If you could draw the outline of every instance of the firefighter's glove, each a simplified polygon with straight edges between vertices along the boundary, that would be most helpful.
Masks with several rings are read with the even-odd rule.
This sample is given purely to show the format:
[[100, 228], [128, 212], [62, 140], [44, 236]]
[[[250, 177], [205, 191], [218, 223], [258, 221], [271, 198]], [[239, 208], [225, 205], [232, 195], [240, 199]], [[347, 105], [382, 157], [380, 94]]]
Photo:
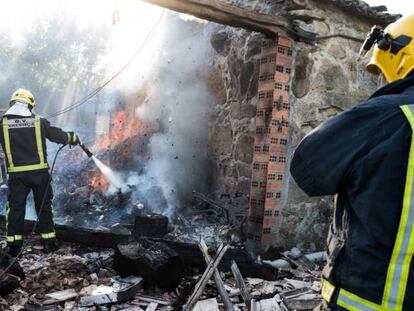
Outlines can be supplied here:
[[69, 139], [68, 144], [72, 146], [78, 145], [80, 142], [80, 140], [78, 136], [73, 132], [68, 132], [69, 136]]

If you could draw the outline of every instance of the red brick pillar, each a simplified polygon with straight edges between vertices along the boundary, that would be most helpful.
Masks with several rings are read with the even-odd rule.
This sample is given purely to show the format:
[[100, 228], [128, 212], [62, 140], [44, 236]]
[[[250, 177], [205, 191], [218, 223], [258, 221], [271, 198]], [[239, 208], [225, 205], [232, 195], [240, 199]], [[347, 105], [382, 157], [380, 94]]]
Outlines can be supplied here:
[[253, 160], [249, 215], [248, 222], [247, 247], [251, 251], [257, 254], [273, 245], [279, 222], [280, 214], [287, 196], [288, 167], [289, 123], [290, 112], [289, 93], [289, 84], [291, 72], [293, 40], [282, 37], [267, 39], [263, 41], [260, 64], [259, 88], [256, 118], [256, 131]]

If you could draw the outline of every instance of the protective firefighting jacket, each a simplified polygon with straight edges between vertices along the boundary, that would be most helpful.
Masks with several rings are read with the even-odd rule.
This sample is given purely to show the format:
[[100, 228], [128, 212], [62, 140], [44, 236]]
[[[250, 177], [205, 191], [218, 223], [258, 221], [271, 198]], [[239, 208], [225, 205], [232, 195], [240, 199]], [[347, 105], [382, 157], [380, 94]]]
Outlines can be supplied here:
[[365, 102], [324, 122], [305, 137], [296, 149], [291, 164], [291, 174], [301, 189], [311, 196], [336, 195], [334, 220], [330, 230], [328, 241], [328, 263], [323, 272], [324, 277], [322, 294], [333, 306], [338, 305], [348, 310], [414, 310], [414, 231], [414, 77], [410, 76], [386, 86], [377, 91]]
[[66, 144], [70, 142], [71, 134], [50, 125], [49, 121], [36, 115], [32, 114], [31, 116], [26, 117], [15, 115], [8, 115], [2, 117], [0, 129], [0, 141], [6, 156], [7, 167], [8, 173], [13, 173], [30, 171], [48, 169], [46, 145], [46, 138], [53, 142], [61, 144]]

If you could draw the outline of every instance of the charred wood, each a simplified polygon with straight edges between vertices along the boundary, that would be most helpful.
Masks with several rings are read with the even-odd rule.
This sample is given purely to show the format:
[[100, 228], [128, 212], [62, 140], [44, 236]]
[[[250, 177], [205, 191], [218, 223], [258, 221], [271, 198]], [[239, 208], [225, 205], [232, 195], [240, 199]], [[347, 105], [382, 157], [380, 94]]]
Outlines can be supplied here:
[[224, 216], [227, 224], [231, 223], [230, 222], [229, 214], [229, 210], [227, 207], [223, 206], [219, 203], [203, 194], [195, 191], [193, 191], [193, 197], [209, 204], [215, 210], [216, 214], [217, 215], [224, 214], [221, 216]]
[[[58, 240], [66, 242], [76, 243], [89, 246], [93, 246], [107, 248], [114, 248], [122, 241], [129, 237], [129, 234], [124, 234], [107, 231], [101, 231], [89, 229], [63, 225], [56, 224], [55, 229]], [[30, 220], [25, 220], [25, 234], [30, 234], [36, 221]], [[6, 224], [6, 220], [4, 215], [0, 215], [0, 227], [5, 230]]]
[[138, 239], [144, 236], [149, 237], [162, 237], [168, 233], [168, 217], [164, 216], [160, 214], [156, 214], [152, 213], [153, 214], [147, 214], [139, 215], [135, 217], [134, 227], [132, 233], [135, 238]]
[[[254, 261], [246, 250], [238, 248], [230, 248], [226, 253], [220, 263], [219, 268], [221, 271], [230, 272], [231, 270], [232, 259], [236, 261], [241, 272], [246, 277], [255, 277], [270, 280], [276, 280], [278, 275], [278, 271], [270, 266], [256, 263]], [[206, 264], [203, 256], [200, 252], [198, 246], [195, 244], [186, 243], [162, 239], [155, 239], [153, 240], [161, 241], [176, 251], [180, 256], [186, 266], [198, 267], [202, 269], [206, 269]]]
[[168, 291], [173, 291], [184, 276], [184, 265], [179, 255], [172, 249], [162, 242], [157, 242], [146, 239], [141, 239], [137, 241], [128, 242], [119, 244], [115, 252], [113, 267], [116, 272], [122, 276], [135, 275], [141, 275], [144, 279], [144, 287], [156, 286]]
[[25, 274], [20, 266], [17, 261], [9, 268], [7, 272], [4, 271], [9, 267], [12, 262], [12, 259], [5, 250], [0, 249], [0, 275], [3, 275], [0, 281], [0, 296], [5, 296], [11, 292], [15, 289], [19, 287], [20, 279], [25, 279]]
[[[8, 268], [12, 262], [13, 258], [4, 250], [0, 249], [0, 270]], [[8, 270], [8, 272], [12, 275], [16, 276], [23, 280], [25, 279], [25, 275], [22, 268], [21, 267], [18, 262], [17, 260]]]
[[[14, 290], [19, 287], [19, 278], [18, 278], [15, 276], [8, 274], [6, 274], [0, 282], [0, 296], [5, 296], [10, 293]], [[0, 268], [0, 273], [4, 273], [3, 272]]]
[[[118, 244], [122, 243], [123, 247], [129, 248], [129, 244], [133, 246], [134, 242], [130, 240], [131, 236], [130, 234], [117, 233], [109, 231], [102, 231], [56, 224], [55, 228], [57, 237], [61, 241], [74, 243], [89, 246], [118, 249]], [[241, 272], [246, 277], [253, 277], [262, 278], [268, 280], [275, 280], [278, 275], [278, 270], [268, 265], [257, 264], [244, 249], [236, 248], [232, 248], [227, 251], [218, 268], [222, 271], [230, 271], [231, 263], [233, 259], [237, 262]], [[146, 238], [149, 241], [162, 243], [162, 249], [169, 249], [175, 252], [184, 266], [202, 269], [206, 268], [205, 259], [196, 244], [180, 242], [159, 238]], [[118, 261], [118, 263], [124, 262], [128, 263], [124, 265], [119, 265], [119, 269], [123, 269], [121, 275], [124, 276], [136, 274], [140, 271], [135, 265], [129, 263], [134, 262], [134, 259], [129, 259], [124, 256], [120, 256], [124, 261]], [[28, 235], [32, 230], [35, 221], [30, 220], [25, 220], [25, 231]], [[5, 217], [0, 215], [0, 226], [4, 229], [6, 224]], [[118, 257], [120, 252], [116, 252]]]

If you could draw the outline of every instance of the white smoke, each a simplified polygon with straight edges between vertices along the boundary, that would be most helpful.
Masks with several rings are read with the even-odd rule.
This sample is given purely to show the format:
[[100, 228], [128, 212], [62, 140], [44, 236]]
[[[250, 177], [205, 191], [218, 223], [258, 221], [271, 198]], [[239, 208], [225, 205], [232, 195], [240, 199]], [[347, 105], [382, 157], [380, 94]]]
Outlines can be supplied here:
[[179, 18], [177, 14], [171, 14], [166, 22], [169, 30], [166, 35], [168, 39], [162, 42], [160, 60], [150, 83], [151, 87], [144, 104], [136, 110], [137, 116], [142, 120], [149, 122], [157, 120], [161, 123], [161, 131], [152, 136], [150, 143], [151, 158], [146, 164], [143, 175], [139, 176], [133, 174], [129, 176], [128, 183], [136, 185], [140, 190], [157, 187], [162, 191], [161, 195], [166, 201], [167, 207], [155, 206], [156, 210], [170, 216], [179, 204], [181, 196], [190, 194], [192, 190], [205, 186], [207, 181], [207, 167], [206, 158], [207, 150], [209, 109], [214, 102], [214, 98], [208, 90], [207, 79], [211, 64], [211, 49], [208, 36], [208, 25], [201, 24], [195, 21], [185, 21]]
[[[170, 12], [166, 12], [159, 28], [145, 45], [147, 37], [164, 10], [135, 0], [115, 1], [84, 1], [44, 0], [34, 3], [28, 0], [19, 0], [5, 7], [0, 16], [10, 16], [11, 12], [17, 12], [25, 22], [10, 25], [0, 18], [0, 45], [4, 50], [0, 57], [0, 63], [4, 64], [5, 70], [0, 74], [1, 96], [4, 103], [14, 89], [24, 87], [32, 90], [38, 103], [38, 112], [45, 116], [61, 110], [102, 84], [126, 63], [140, 46], [144, 46], [140, 54], [125, 71], [87, 104], [51, 119], [52, 123], [66, 130], [75, 130], [89, 146], [103, 133], [107, 134], [110, 115], [119, 108], [119, 97], [128, 98], [144, 89], [146, 98], [143, 104], [129, 113], [146, 122], [160, 124], [160, 130], [150, 138], [150, 158], [137, 161], [136, 171], [120, 171], [124, 181], [136, 187], [135, 199], [145, 201], [153, 210], [171, 216], [182, 202], [182, 198], [191, 195], [191, 190], [202, 190], [208, 184], [207, 149], [209, 111], [215, 100], [208, 90], [209, 71], [213, 70], [212, 51], [209, 38], [211, 24]], [[57, 167], [74, 170], [77, 164], [64, 162], [66, 150], [59, 157]], [[120, 12], [120, 22], [112, 25], [112, 14], [115, 10]], [[57, 146], [48, 144], [49, 160], [53, 159]], [[54, 179], [66, 178], [64, 173]], [[28, 10], [19, 10], [26, 6]]]

